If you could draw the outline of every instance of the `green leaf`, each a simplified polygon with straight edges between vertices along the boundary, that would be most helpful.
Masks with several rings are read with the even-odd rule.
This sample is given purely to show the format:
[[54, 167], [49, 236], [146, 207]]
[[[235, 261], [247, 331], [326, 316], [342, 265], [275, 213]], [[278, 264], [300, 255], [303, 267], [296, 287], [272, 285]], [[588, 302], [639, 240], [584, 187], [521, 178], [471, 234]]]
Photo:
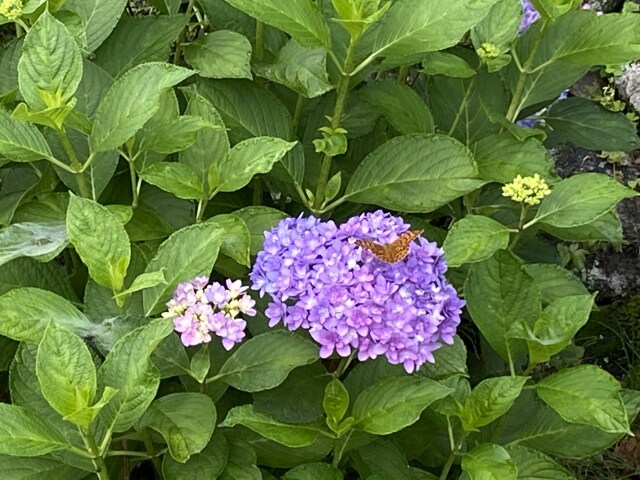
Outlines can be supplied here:
[[38, 480], [44, 478], [48, 480], [78, 480], [87, 476], [87, 472], [65, 464], [51, 458], [41, 457], [26, 457], [6, 456], [2, 455], [0, 458], [0, 478], [7, 480]]
[[478, 428], [489, 424], [503, 415], [510, 409], [517, 398], [519, 397], [523, 387], [527, 381], [529, 377], [512, 377], [498, 377], [486, 379], [479, 383], [472, 391], [465, 403], [462, 411], [460, 417], [464, 430], [468, 432], [477, 430]]
[[467, 215], [453, 225], [443, 245], [448, 265], [454, 267], [469, 263], [476, 263], [490, 258], [496, 251], [507, 248], [509, 241], [509, 229], [502, 224], [488, 217], [477, 215]]
[[0, 54], [0, 71], [4, 72], [0, 80], [0, 97], [4, 104], [4, 99], [11, 99], [15, 97], [19, 87], [17, 67], [22, 51], [22, 46], [24, 37], [16, 38], [5, 44]]
[[198, 71], [200, 76], [210, 78], [241, 78], [252, 79], [250, 63], [252, 50], [249, 40], [241, 34], [228, 30], [219, 30], [204, 35], [192, 42], [185, 48], [184, 53], [186, 62]]
[[139, 145], [140, 150], [149, 150], [166, 155], [182, 151], [194, 144], [200, 131], [204, 129], [217, 129], [218, 127], [210, 124], [204, 119], [200, 117], [187, 115], [183, 115], [149, 129], [148, 134], [143, 136]]
[[530, 365], [546, 362], [554, 355], [560, 352], [569, 345], [576, 334], [587, 322], [594, 304], [594, 296], [588, 295], [570, 296], [557, 299], [544, 309], [541, 316], [531, 328], [518, 324], [512, 334], [526, 341], [529, 349]]
[[107, 387], [114, 388], [118, 392], [100, 412], [100, 417], [106, 428], [112, 428], [115, 433], [127, 430], [143, 415], [155, 397], [160, 381], [158, 372], [150, 361], [151, 354], [158, 344], [173, 331], [173, 325], [170, 319], [158, 319], [150, 322], [146, 326], [135, 329], [118, 340], [99, 369], [98, 374], [99, 393]]
[[271, 331], [257, 336], [243, 343], [224, 364], [216, 377], [237, 389], [249, 392], [256, 392], [276, 387], [283, 382], [291, 370], [299, 366], [311, 364], [318, 359], [317, 347], [309, 341], [286, 332], [278, 331]]
[[260, 469], [256, 466], [257, 458], [252, 446], [247, 443], [243, 440], [236, 438], [231, 438], [227, 441], [229, 442], [228, 458], [226, 466], [223, 473], [219, 476], [220, 480], [262, 480], [262, 475]]
[[510, 338], [509, 331], [514, 322], [521, 321], [530, 326], [539, 318], [541, 310], [539, 291], [533, 279], [526, 273], [517, 259], [510, 253], [504, 250], [498, 252], [491, 258], [483, 262], [472, 264], [464, 288], [467, 307], [473, 321], [479, 328], [483, 336], [497, 353], [505, 360], [512, 359], [525, 351], [525, 344], [521, 341]]
[[[463, 145], [450, 137], [442, 135], [415, 135], [397, 137], [388, 141], [368, 155], [357, 167], [346, 189], [344, 199], [357, 203], [369, 203], [390, 209], [408, 212], [430, 212], [451, 201], [482, 186], [485, 182], [476, 178], [477, 174], [471, 154]], [[389, 162], [389, 158], [393, 158], [395, 162]]]
[[75, 40], [64, 24], [58, 20], [45, 10], [40, 16], [26, 35], [23, 46], [23, 53], [18, 64], [18, 75], [21, 95], [33, 110], [42, 110], [49, 107], [60, 107], [66, 105], [72, 98], [82, 78], [83, 72], [83, 64], [80, 50]]
[[509, 134], [496, 134], [484, 138], [476, 144], [474, 153], [480, 177], [488, 180], [506, 184], [512, 182], [517, 175], [526, 176], [532, 176], [536, 174], [549, 181], [556, 178], [553, 159], [542, 143], [536, 139], [531, 138], [521, 141]]
[[545, 378], [536, 384], [536, 391], [540, 398], [557, 412], [562, 418], [568, 422], [594, 426], [606, 432], [617, 433], [629, 433], [629, 421], [620, 394], [620, 384], [615, 378], [605, 371], [595, 365], [581, 365], [576, 367], [566, 369]]
[[467, 376], [467, 350], [463, 341], [459, 336], [454, 335], [454, 343], [450, 345], [444, 344], [432, 353], [436, 362], [423, 364], [417, 372], [418, 375], [437, 380], [443, 380], [450, 377], [457, 376]]
[[173, 194], [178, 198], [187, 199], [201, 199], [206, 196], [202, 189], [202, 183], [201, 179], [195, 171], [185, 164], [174, 162], [160, 162], [152, 165], [140, 173], [140, 177], [147, 182]]
[[238, 190], [247, 185], [255, 174], [269, 172], [275, 163], [282, 159], [296, 144], [296, 142], [289, 142], [273, 137], [257, 137], [240, 142], [231, 149], [226, 158], [217, 165], [219, 176], [219, 184], [216, 189], [223, 192], [230, 192]]
[[88, 267], [90, 276], [99, 284], [118, 292], [122, 290], [124, 281], [131, 257], [130, 242], [127, 234], [124, 228], [117, 218], [104, 207], [90, 200], [72, 195], [69, 201], [66, 221], [68, 238], [74, 246], [81, 259]]
[[613, 209], [589, 223], [573, 227], [561, 228], [545, 224], [541, 224], [541, 229], [550, 234], [560, 239], [571, 242], [604, 241], [611, 243], [617, 249], [621, 249], [623, 242], [623, 232], [620, 217], [616, 209]]
[[383, 55], [389, 57], [400, 57], [414, 54], [441, 50], [456, 44], [467, 31], [478, 23], [486, 16], [488, 11], [498, 0], [479, 0], [471, 4], [464, 0], [452, 0], [444, 4], [438, 4], [416, 0], [399, 0], [392, 5], [378, 28], [373, 47], [374, 56]]
[[10, 160], [18, 162], [29, 162], [46, 158], [53, 158], [52, 153], [44, 137], [34, 125], [24, 121], [16, 119], [10, 116], [3, 106], [0, 106], [0, 154]]
[[220, 162], [227, 156], [230, 147], [225, 125], [220, 115], [213, 105], [194, 89], [182, 89], [188, 99], [188, 103], [185, 114], [198, 116], [206, 120], [211, 127], [199, 131], [193, 144], [186, 149], [180, 152], [179, 161], [197, 172], [203, 186], [202, 190], [211, 195], [216, 185], [209, 185], [208, 178], [211, 166]]
[[215, 432], [211, 440], [205, 448], [199, 453], [192, 455], [186, 463], [180, 463], [175, 460], [169, 455], [164, 455], [162, 467], [162, 472], [164, 480], [209, 480], [219, 478], [227, 463], [227, 459], [229, 454], [229, 447], [226, 439], [222, 434]]
[[265, 237], [264, 233], [277, 225], [282, 219], [287, 218], [287, 214], [279, 210], [262, 206], [257, 206], [253, 207], [246, 207], [232, 213], [233, 215], [240, 218], [245, 222], [250, 234], [250, 255], [256, 255], [262, 249]]
[[313, 444], [316, 440], [319, 434], [319, 428], [317, 423], [305, 424], [289, 424], [281, 422], [273, 418], [255, 411], [252, 405], [242, 405], [231, 409], [220, 427], [232, 427], [238, 425], [242, 425], [269, 439], [287, 446], [295, 448], [303, 447]]
[[564, 143], [568, 143], [591, 150], [624, 151], [632, 150], [640, 147], [640, 143], [634, 122], [621, 112], [611, 112], [598, 103], [582, 97], [572, 97], [556, 103], [542, 117], [545, 123], [548, 136], [546, 144], [551, 147]]
[[425, 408], [435, 401], [445, 397], [453, 391], [435, 381], [426, 378], [407, 376], [385, 379], [367, 388], [356, 398], [353, 408], [352, 414], [355, 420], [355, 427], [366, 432], [381, 435], [390, 434], [416, 422]]
[[329, 48], [331, 47], [329, 26], [323, 17], [318, 6], [312, 0], [289, 0], [286, 5], [278, 0], [226, 0], [229, 4], [262, 22], [280, 29], [292, 36], [300, 45], [307, 47], [323, 46]]
[[137, 428], [141, 429], [147, 427], [152, 429], [161, 434], [167, 443], [171, 457], [178, 462], [184, 463], [193, 455], [200, 452], [206, 447], [210, 440], [216, 424], [216, 410], [212, 400], [206, 395], [201, 393], [185, 392], [169, 394], [154, 401], [139, 421]]
[[91, 323], [82, 313], [67, 300], [51, 292], [34, 288], [25, 287], [23, 288], [16, 288], [0, 296], [0, 334], [22, 342], [33, 343], [39, 343], [48, 325], [52, 321], [80, 335], [88, 335], [92, 328]]
[[164, 305], [180, 282], [190, 280], [201, 275], [209, 275], [218, 256], [219, 250], [223, 240], [224, 230], [214, 223], [204, 223], [185, 227], [172, 234], [160, 247], [145, 269], [147, 273], [164, 269], [167, 283], [143, 290], [143, 298], [144, 310], [147, 316], [155, 314], [163, 309]]
[[448, 77], [461, 78], [467, 78], [472, 77], [477, 74], [476, 70], [469, 65], [464, 59], [454, 54], [446, 52], [437, 51], [428, 53], [424, 56], [422, 63], [424, 73], [428, 75], [444, 75]]
[[151, 358], [154, 364], [159, 370], [162, 379], [182, 375], [189, 374], [190, 370], [190, 361], [183, 344], [181, 343], [179, 335], [173, 334], [163, 339], [153, 353]]
[[564, 228], [578, 226], [590, 223], [614, 208], [620, 200], [638, 195], [638, 194], [606, 175], [593, 173], [587, 173], [572, 176], [553, 186], [551, 194], [544, 198], [532, 223], [539, 222], [552, 226]]
[[326, 463], [311, 463], [300, 465], [286, 472], [282, 478], [284, 480], [343, 480], [343, 475], [341, 471], [334, 467]]
[[299, 45], [292, 39], [279, 51], [273, 63], [253, 65], [257, 75], [285, 86], [307, 98], [314, 98], [320, 96], [334, 88], [328, 78], [326, 62], [328, 54], [324, 48], [306, 48]]
[[[161, 15], [157, 16], [139, 16], [133, 17], [125, 16], [120, 20], [112, 33], [95, 53], [95, 62], [115, 79], [132, 68], [143, 63], [157, 61], [163, 62], [168, 61], [172, 43], [178, 39], [180, 33], [189, 21], [185, 14], [171, 17]], [[124, 50], [122, 45], [128, 45]]]
[[65, 3], [65, 9], [77, 14], [80, 18], [84, 27], [84, 34], [82, 38], [86, 43], [85, 48], [90, 53], [95, 51], [104, 41], [110, 34], [115, 27], [119, 20], [126, 4], [126, 0], [67, 0]]
[[331, 421], [335, 425], [343, 418], [349, 406], [349, 393], [339, 379], [333, 378], [327, 385], [324, 392], [323, 403], [323, 409], [327, 416], [327, 422]]
[[204, 79], [197, 82], [197, 92], [212, 104], [220, 114], [227, 128], [231, 142], [235, 144], [247, 139], [260, 136], [272, 136], [287, 140], [293, 140], [292, 121], [290, 113], [276, 96], [252, 82], [239, 80], [212, 80]]
[[[39, 345], [36, 363], [36, 371], [43, 395], [52, 407], [65, 418], [92, 404], [96, 393], [96, 370], [89, 350], [82, 339], [68, 330], [51, 321], [48, 326]], [[88, 424], [81, 425], [86, 428]]]
[[486, 17], [471, 30], [471, 39], [476, 50], [484, 43], [490, 43], [498, 47], [501, 52], [506, 51], [518, 34], [522, 17], [522, 6], [520, 2], [516, 0], [500, 0], [496, 3], [494, 3]]
[[588, 291], [582, 282], [570, 271], [558, 265], [548, 264], [528, 264], [524, 266], [525, 271], [533, 278], [541, 292], [543, 300], [547, 303], [566, 297], [578, 295], [589, 295]]
[[380, 111], [393, 128], [402, 134], [423, 133], [434, 133], [433, 119], [427, 106], [419, 95], [414, 90], [407, 86], [390, 80], [381, 81], [368, 83], [366, 87], [359, 91], [360, 96], [375, 108]]
[[143, 273], [137, 276], [131, 284], [132, 285], [115, 296], [116, 297], [125, 297], [129, 296], [133, 293], [146, 289], [166, 284], [167, 282], [164, 275], [164, 271], [162, 268], [161, 270], [152, 272]]
[[193, 378], [199, 383], [203, 383], [210, 370], [211, 366], [211, 355], [206, 347], [198, 349], [196, 353], [191, 357], [189, 364], [189, 369]]
[[462, 463], [462, 468], [468, 475], [471, 480], [518, 480], [518, 472], [515, 464], [508, 453], [503, 447], [493, 444], [481, 444], [463, 456]]
[[66, 247], [68, 243], [65, 224], [61, 222], [38, 223], [26, 222], [24, 223], [16, 223], [0, 230], [0, 267], [15, 258], [24, 257], [31, 257], [44, 262], [52, 260]]
[[231, 214], [222, 214], [211, 218], [206, 222], [212, 222], [224, 229], [224, 236], [220, 251], [224, 254], [232, 258], [238, 263], [250, 268], [250, 233], [246, 224], [241, 218]]
[[508, 447], [507, 450], [516, 466], [518, 473], [518, 480], [575, 480], [575, 478], [568, 470], [561, 466], [548, 456], [538, 451], [517, 445]]
[[63, 436], [32, 413], [22, 407], [0, 403], [0, 416], [2, 420], [0, 424], [0, 454], [5, 454], [26, 457], [40, 456], [58, 450], [67, 449], [69, 445]]
[[102, 99], [96, 111], [93, 127], [90, 139], [91, 151], [95, 153], [117, 148], [123, 144], [138, 131], [159, 110], [161, 93], [194, 74], [195, 72], [174, 65], [153, 62], [140, 65], [128, 71], [116, 80]]

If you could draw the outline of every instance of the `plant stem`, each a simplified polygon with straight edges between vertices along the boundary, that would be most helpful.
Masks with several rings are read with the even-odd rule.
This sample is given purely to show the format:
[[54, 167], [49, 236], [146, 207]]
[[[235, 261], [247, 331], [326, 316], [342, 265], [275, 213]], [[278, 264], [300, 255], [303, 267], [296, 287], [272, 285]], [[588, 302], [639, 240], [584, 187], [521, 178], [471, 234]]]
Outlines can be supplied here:
[[[176, 44], [176, 48], [174, 54], [173, 63], [177, 65], [180, 61], [182, 53], [182, 44], [185, 40], [185, 30], [188, 29], [188, 25], [182, 31], [179, 36]], [[186, 12], [186, 16], [190, 19], [195, 3], [195, 0], [189, 0]]]
[[457, 127], [462, 115], [463, 111], [466, 111], [467, 103], [468, 103], [474, 89], [477, 75], [474, 75], [471, 79], [466, 90], [463, 98], [460, 105], [453, 122], [447, 134], [451, 136]]
[[530, 74], [535, 55], [542, 42], [546, 28], [548, 22], [544, 21], [543, 23], [529, 55], [524, 64], [520, 73], [506, 116], [509, 121], [515, 122], [521, 110], [523, 102], [523, 95], [528, 78]]
[[332, 467], [338, 468], [338, 467], [347, 444], [353, 431], [351, 429], [345, 437], [338, 440], [338, 449], [334, 448], [334, 452], [332, 462]]
[[265, 26], [263, 22], [257, 21], [256, 22], [255, 36], [254, 59], [257, 62], [261, 62], [264, 57], [264, 44]]
[[109, 480], [109, 476], [106, 464], [102, 455], [92, 435], [86, 430], [78, 428], [83, 439], [88, 452], [92, 455], [92, 462], [95, 468], [95, 472], [99, 480]]
[[132, 195], [132, 207], [135, 208], [138, 206], [139, 196], [138, 198], [137, 181], [137, 177], [133, 162], [129, 160], [129, 166], [131, 183]]
[[354, 351], [347, 357], [342, 357], [336, 369], [333, 373], [334, 377], [339, 379], [346, 370], [352, 361], [355, 355], [355, 351]]
[[196, 222], [200, 224], [203, 220], [205, 211], [209, 201], [209, 199], [205, 198], [200, 200], [199, 199], [196, 215]]
[[[338, 83], [336, 101], [331, 119], [331, 128], [335, 129], [339, 127], [349, 90], [350, 82], [350, 73], [353, 67], [353, 64], [357, 42], [352, 39], [350, 41], [343, 69], [343, 73]], [[332, 156], [325, 154], [322, 161], [314, 202], [313, 208], [319, 210], [324, 202], [325, 189], [331, 172]]]
[[83, 166], [79, 161], [74, 148], [64, 128], [55, 129], [69, 158], [71, 167], [74, 171], [80, 194], [83, 198], [91, 198], [91, 193], [83, 173], [81, 173]]
[[[439, 475], [439, 480], [446, 480], [452, 467], [456, 457], [458, 454], [468, 434], [464, 433], [461, 438], [457, 445], [451, 451], [444, 466], [440, 476]], [[452, 441], [452, 435], [449, 440]]]
[[151, 460], [154, 468], [155, 476], [161, 475], [162, 468], [158, 458], [156, 455], [155, 449], [150, 435], [148, 429], [144, 429], [141, 433], [141, 437], [147, 450], [147, 453]]

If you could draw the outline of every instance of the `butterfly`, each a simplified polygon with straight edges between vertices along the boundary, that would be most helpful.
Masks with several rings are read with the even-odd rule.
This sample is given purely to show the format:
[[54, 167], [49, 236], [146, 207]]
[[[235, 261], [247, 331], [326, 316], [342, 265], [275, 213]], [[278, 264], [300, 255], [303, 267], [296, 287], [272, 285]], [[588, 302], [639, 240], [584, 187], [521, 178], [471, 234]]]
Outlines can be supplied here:
[[410, 243], [416, 238], [423, 233], [423, 230], [413, 230], [404, 233], [392, 242], [385, 244], [380, 244], [370, 241], [356, 239], [355, 243], [358, 246], [366, 249], [373, 253], [376, 257], [385, 262], [391, 264], [396, 263], [404, 259], [409, 254], [410, 248]]

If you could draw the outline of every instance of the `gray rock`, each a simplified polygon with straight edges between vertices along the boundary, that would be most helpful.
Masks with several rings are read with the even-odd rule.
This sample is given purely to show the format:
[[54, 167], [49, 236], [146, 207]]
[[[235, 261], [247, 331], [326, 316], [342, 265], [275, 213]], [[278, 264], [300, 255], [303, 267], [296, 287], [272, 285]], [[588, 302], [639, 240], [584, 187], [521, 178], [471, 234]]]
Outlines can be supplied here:
[[615, 85], [618, 93], [622, 99], [632, 106], [635, 111], [640, 113], [640, 62], [636, 62], [625, 66], [623, 73], [615, 78]]

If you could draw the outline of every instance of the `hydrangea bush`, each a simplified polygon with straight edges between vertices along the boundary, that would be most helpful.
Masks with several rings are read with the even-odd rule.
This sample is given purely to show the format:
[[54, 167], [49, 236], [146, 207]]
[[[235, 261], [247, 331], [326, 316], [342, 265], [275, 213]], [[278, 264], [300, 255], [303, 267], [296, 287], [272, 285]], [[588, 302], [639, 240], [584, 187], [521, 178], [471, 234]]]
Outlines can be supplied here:
[[640, 407], [640, 392], [626, 389], [605, 370], [565, 355], [595, 307], [595, 297], [563, 263], [558, 250], [581, 241], [622, 246], [622, 229], [615, 205], [637, 193], [602, 173], [559, 178], [548, 150], [565, 144], [607, 152], [640, 148], [636, 126], [628, 116], [566, 91], [592, 68], [617, 66], [640, 58], [640, 16], [632, 11], [600, 14], [576, 0], [211, 0], [0, 0], [0, 427], [0, 479], [234, 479], [333, 480], [572, 479], [561, 459], [592, 456], [627, 436]]

